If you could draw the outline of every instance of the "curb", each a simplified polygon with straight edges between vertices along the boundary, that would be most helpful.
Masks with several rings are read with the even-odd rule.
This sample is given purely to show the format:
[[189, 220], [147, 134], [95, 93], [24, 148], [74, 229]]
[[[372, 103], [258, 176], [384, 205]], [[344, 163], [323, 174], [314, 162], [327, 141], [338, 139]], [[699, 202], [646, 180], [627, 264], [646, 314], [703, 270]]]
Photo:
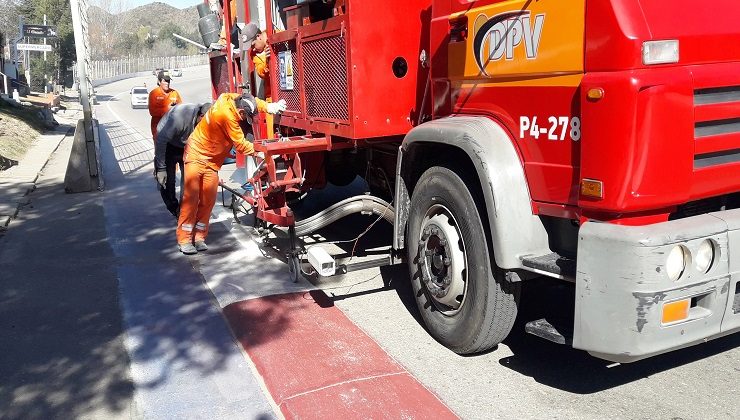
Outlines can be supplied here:
[[[53, 155], [57, 151], [63, 140], [74, 133], [74, 127], [68, 127], [64, 130], [60, 129], [50, 130], [36, 137], [36, 142], [32, 148], [27, 151], [24, 157], [20, 160], [18, 165], [0, 173], [0, 232], [7, 230], [11, 220], [16, 218], [21, 208], [30, 202], [29, 194], [35, 190], [37, 181]], [[65, 116], [63, 120], [74, 120]], [[79, 113], [75, 112], [71, 117]]]

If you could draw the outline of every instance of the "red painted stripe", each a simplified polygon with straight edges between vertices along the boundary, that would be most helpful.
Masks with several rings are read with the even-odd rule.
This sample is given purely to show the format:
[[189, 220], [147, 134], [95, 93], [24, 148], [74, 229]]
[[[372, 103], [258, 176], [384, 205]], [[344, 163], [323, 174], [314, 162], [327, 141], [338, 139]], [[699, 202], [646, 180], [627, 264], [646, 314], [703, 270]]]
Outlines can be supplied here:
[[224, 313], [235, 335], [256, 366], [273, 398], [287, 418], [340, 418], [344, 416], [367, 418], [457, 418], [439, 399], [416, 380], [349, 319], [320, 291], [264, 297], [234, 303], [224, 308]]

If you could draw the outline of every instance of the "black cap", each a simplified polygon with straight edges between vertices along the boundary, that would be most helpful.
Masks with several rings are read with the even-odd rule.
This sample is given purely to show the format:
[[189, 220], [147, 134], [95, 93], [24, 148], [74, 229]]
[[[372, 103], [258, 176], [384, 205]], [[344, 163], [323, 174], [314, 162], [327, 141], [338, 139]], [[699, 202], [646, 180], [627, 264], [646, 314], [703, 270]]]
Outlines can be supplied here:
[[200, 105], [199, 112], [200, 115], [204, 115], [207, 113], [211, 106], [211, 103], [204, 103]]
[[158, 81], [164, 80], [170, 82], [171, 80], [169, 72], [165, 71], [160, 71], [158, 74]]
[[257, 104], [255, 98], [251, 94], [244, 92], [240, 97], [236, 98], [235, 103], [237, 108], [245, 110], [248, 116], [247, 120], [251, 125], [251, 120], [257, 113]]

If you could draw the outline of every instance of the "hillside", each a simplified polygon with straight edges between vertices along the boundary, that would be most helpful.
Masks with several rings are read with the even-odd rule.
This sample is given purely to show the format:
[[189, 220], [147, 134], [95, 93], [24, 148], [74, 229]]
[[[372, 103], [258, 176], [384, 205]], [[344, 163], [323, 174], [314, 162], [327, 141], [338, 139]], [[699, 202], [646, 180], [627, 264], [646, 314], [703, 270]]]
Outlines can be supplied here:
[[[140, 26], [150, 26], [153, 34], [157, 34], [162, 27], [170, 22], [182, 28], [187, 34], [198, 30], [198, 13], [195, 6], [189, 7], [184, 9], [180, 9], [161, 2], [155, 2], [149, 4], [137, 7], [128, 11], [123, 12], [116, 16], [121, 22], [121, 31], [127, 33], [135, 33]], [[110, 13], [95, 6], [91, 6], [88, 13], [90, 21], [105, 22], [110, 22], [113, 17]]]

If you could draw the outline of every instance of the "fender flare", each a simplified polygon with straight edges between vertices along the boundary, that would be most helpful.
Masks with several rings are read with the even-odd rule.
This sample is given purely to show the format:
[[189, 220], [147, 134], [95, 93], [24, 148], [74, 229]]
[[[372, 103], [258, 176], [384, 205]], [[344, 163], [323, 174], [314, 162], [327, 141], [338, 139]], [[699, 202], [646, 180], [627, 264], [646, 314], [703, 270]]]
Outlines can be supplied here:
[[451, 146], [462, 150], [474, 165], [483, 192], [496, 264], [503, 269], [523, 268], [521, 258], [528, 255], [542, 255], [550, 253], [547, 233], [540, 218], [532, 213], [531, 199], [522, 164], [509, 135], [500, 125], [487, 117], [473, 116], [454, 116], [431, 121], [413, 128], [405, 137], [399, 150], [396, 171], [396, 207], [393, 245], [395, 249], [403, 249], [406, 223], [408, 219], [410, 200], [409, 192], [402, 176], [404, 172], [404, 157], [412, 146], [423, 147], [423, 143], [433, 143]]

